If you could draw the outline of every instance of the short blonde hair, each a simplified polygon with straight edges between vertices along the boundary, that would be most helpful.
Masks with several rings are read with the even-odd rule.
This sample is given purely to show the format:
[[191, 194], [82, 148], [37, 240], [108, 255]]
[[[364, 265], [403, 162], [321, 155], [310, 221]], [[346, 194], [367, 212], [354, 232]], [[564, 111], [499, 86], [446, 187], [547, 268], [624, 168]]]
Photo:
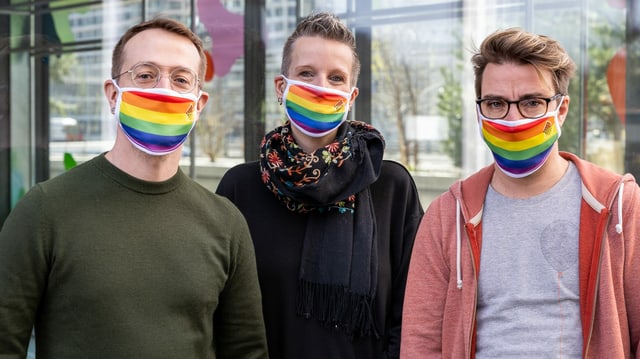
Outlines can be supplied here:
[[135, 25], [128, 29], [122, 36], [114, 48], [112, 55], [112, 63], [111, 74], [112, 78], [118, 76], [122, 71], [122, 66], [124, 54], [124, 47], [129, 40], [137, 34], [146, 30], [153, 29], [161, 29], [171, 33], [177, 34], [190, 40], [196, 48], [199, 54], [200, 60], [200, 65], [198, 70], [199, 86], [202, 87], [202, 80], [205, 76], [207, 61], [203, 44], [201, 39], [186, 26], [178, 21], [168, 18], [159, 17]]
[[288, 69], [291, 64], [292, 48], [296, 40], [305, 36], [312, 37], [316, 36], [329, 40], [334, 40], [346, 45], [351, 49], [353, 56], [351, 87], [356, 85], [360, 70], [360, 62], [356, 50], [354, 33], [335, 15], [324, 11], [307, 16], [298, 23], [296, 28], [293, 33], [289, 36], [284, 45], [281, 66], [281, 73], [288, 77]]

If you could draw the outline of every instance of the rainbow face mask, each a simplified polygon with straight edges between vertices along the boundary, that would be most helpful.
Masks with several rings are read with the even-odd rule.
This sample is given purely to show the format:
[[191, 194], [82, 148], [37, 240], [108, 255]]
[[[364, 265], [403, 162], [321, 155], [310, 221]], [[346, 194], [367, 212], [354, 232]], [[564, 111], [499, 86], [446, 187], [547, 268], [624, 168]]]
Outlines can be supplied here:
[[514, 178], [522, 178], [530, 175], [542, 167], [548, 158], [552, 148], [560, 136], [561, 132], [557, 117], [558, 110], [552, 111], [537, 119], [523, 119], [515, 121], [488, 119], [482, 116], [478, 107], [477, 114], [481, 135], [491, 151], [498, 167], [507, 175]]
[[321, 137], [329, 133], [337, 128], [346, 120], [348, 113], [351, 94], [341, 91], [317, 86], [303, 82], [289, 79], [282, 75], [287, 84], [283, 95], [286, 115], [293, 125], [306, 135], [313, 137]]
[[145, 153], [152, 155], [165, 155], [174, 151], [182, 145], [195, 125], [196, 119], [197, 97], [192, 94], [181, 94], [173, 90], [162, 88], [151, 88], [147, 89], [135, 88], [120, 88], [114, 83], [119, 92], [115, 112], [122, 130], [133, 145]]

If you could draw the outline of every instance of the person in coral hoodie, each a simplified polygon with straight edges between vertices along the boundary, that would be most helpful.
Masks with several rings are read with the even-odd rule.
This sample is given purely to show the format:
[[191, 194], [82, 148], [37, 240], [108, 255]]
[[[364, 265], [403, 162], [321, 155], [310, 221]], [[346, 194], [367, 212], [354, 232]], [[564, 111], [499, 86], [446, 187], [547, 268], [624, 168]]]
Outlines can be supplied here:
[[471, 59], [474, 67], [478, 125], [482, 136], [493, 155], [495, 162], [456, 184], [429, 205], [417, 235], [411, 259], [405, 296], [401, 345], [401, 358], [640, 358], [640, 240], [640, 190], [632, 176], [615, 174], [558, 149], [557, 141], [569, 110], [568, 86], [575, 69], [575, 63], [555, 39], [514, 28], [497, 31], [486, 38]]

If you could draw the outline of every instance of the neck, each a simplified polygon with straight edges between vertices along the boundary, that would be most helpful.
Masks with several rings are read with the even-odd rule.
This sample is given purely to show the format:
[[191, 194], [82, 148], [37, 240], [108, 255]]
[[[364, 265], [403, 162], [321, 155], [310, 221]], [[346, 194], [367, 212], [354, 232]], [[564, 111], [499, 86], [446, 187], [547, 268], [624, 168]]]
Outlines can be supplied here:
[[543, 166], [539, 170], [528, 176], [523, 178], [512, 178], [503, 173], [500, 169], [496, 168], [491, 183], [494, 190], [503, 195], [512, 198], [529, 198], [544, 193], [555, 185], [565, 174], [568, 167], [568, 161], [561, 157], [556, 149], [550, 156]]
[[181, 148], [169, 154], [160, 156], [153, 156], [145, 153], [134, 147], [129, 141], [118, 134], [113, 149], [106, 154], [106, 159], [119, 169], [136, 178], [147, 181], [155, 182], [159, 182], [167, 180], [176, 174], [178, 169], [182, 150]]

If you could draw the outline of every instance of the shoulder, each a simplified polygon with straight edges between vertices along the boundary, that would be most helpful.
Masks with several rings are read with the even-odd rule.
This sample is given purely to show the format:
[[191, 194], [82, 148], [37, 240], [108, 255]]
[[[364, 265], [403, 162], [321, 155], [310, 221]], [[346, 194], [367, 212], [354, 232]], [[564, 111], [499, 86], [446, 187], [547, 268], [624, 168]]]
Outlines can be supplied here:
[[372, 192], [374, 193], [382, 193], [385, 197], [392, 196], [413, 196], [413, 195], [417, 196], [418, 191], [413, 178], [406, 168], [401, 164], [397, 162], [388, 160], [384, 160], [382, 166], [379, 177], [371, 186]]
[[252, 161], [248, 162], [242, 163], [232, 166], [234, 167], [229, 168], [225, 174], [224, 177], [236, 175], [241, 175], [247, 173], [252, 173], [256, 171], [259, 171], [260, 166], [259, 165], [259, 161]]
[[243, 215], [234, 203], [228, 198], [224, 196], [213, 192], [190, 178], [185, 185], [185, 189], [179, 191], [180, 198], [176, 198], [176, 207], [181, 207], [183, 216], [188, 210], [192, 219], [195, 218], [197, 222], [207, 223], [224, 237], [230, 238], [234, 238], [248, 231], [247, 225]]
[[48, 198], [51, 202], [63, 205], [67, 203], [79, 193], [83, 193], [86, 188], [91, 185], [97, 186], [104, 181], [105, 177], [96, 165], [101, 160], [97, 157], [80, 164], [56, 176], [36, 184], [28, 192], [31, 197]]
[[381, 205], [395, 207], [414, 208], [416, 212], [420, 215], [422, 214], [422, 208], [420, 202], [419, 194], [417, 187], [413, 178], [407, 169], [401, 164], [394, 161], [384, 160], [382, 166], [381, 172], [378, 180], [371, 185], [371, 191], [373, 199], [377, 206]]
[[250, 162], [239, 164], [229, 169], [222, 177], [219, 182], [215, 192], [230, 199], [235, 203], [245, 199], [250, 202], [256, 202], [255, 194], [263, 192], [260, 189], [265, 189], [260, 172], [260, 168], [258, 160]]
[[252, 180], [259, 177], [260, 170], [259, 161], [252, 161], [250, 162], [238, 164], [228, 169], [222, 177], [221, 179], [221, 183], [225, 183], [229, 182], [234, 183], [239, 181], [244, 182], [248, 180]]
[[190, 178], [187, 178], [186, 182], [187, 190], [186, 192], [190, 202], [194, 202], [194, 207], [197, 203], [205, 207], [210, 206], [215, 208], [217, 212], [233, 214], [237, 211], [235, 207], [227, 198], [216, 193]]
[[382, 183], [387, 184], [391, 183], [399, 185], [410, 186], [414, 186], [415, 188], [414, 180], [409, 171], [401, 164], [395, 161], [387, 160], [383, 160], [381, 171], [380, 175], [376, 183]]
[[574, 164], [578, 170], [582, 182], [584, 186], [589, 192], [594, 197], [602, 203], [609, 203], [612, 197], [616, 195], [622, 185], [629, 186], [636, 189], [636, 179], [630, 174], [620, 174], [599, 166], [593, 163], [580, 158], [573, 154], [566, 152], [561, 152], [562, 156]]

